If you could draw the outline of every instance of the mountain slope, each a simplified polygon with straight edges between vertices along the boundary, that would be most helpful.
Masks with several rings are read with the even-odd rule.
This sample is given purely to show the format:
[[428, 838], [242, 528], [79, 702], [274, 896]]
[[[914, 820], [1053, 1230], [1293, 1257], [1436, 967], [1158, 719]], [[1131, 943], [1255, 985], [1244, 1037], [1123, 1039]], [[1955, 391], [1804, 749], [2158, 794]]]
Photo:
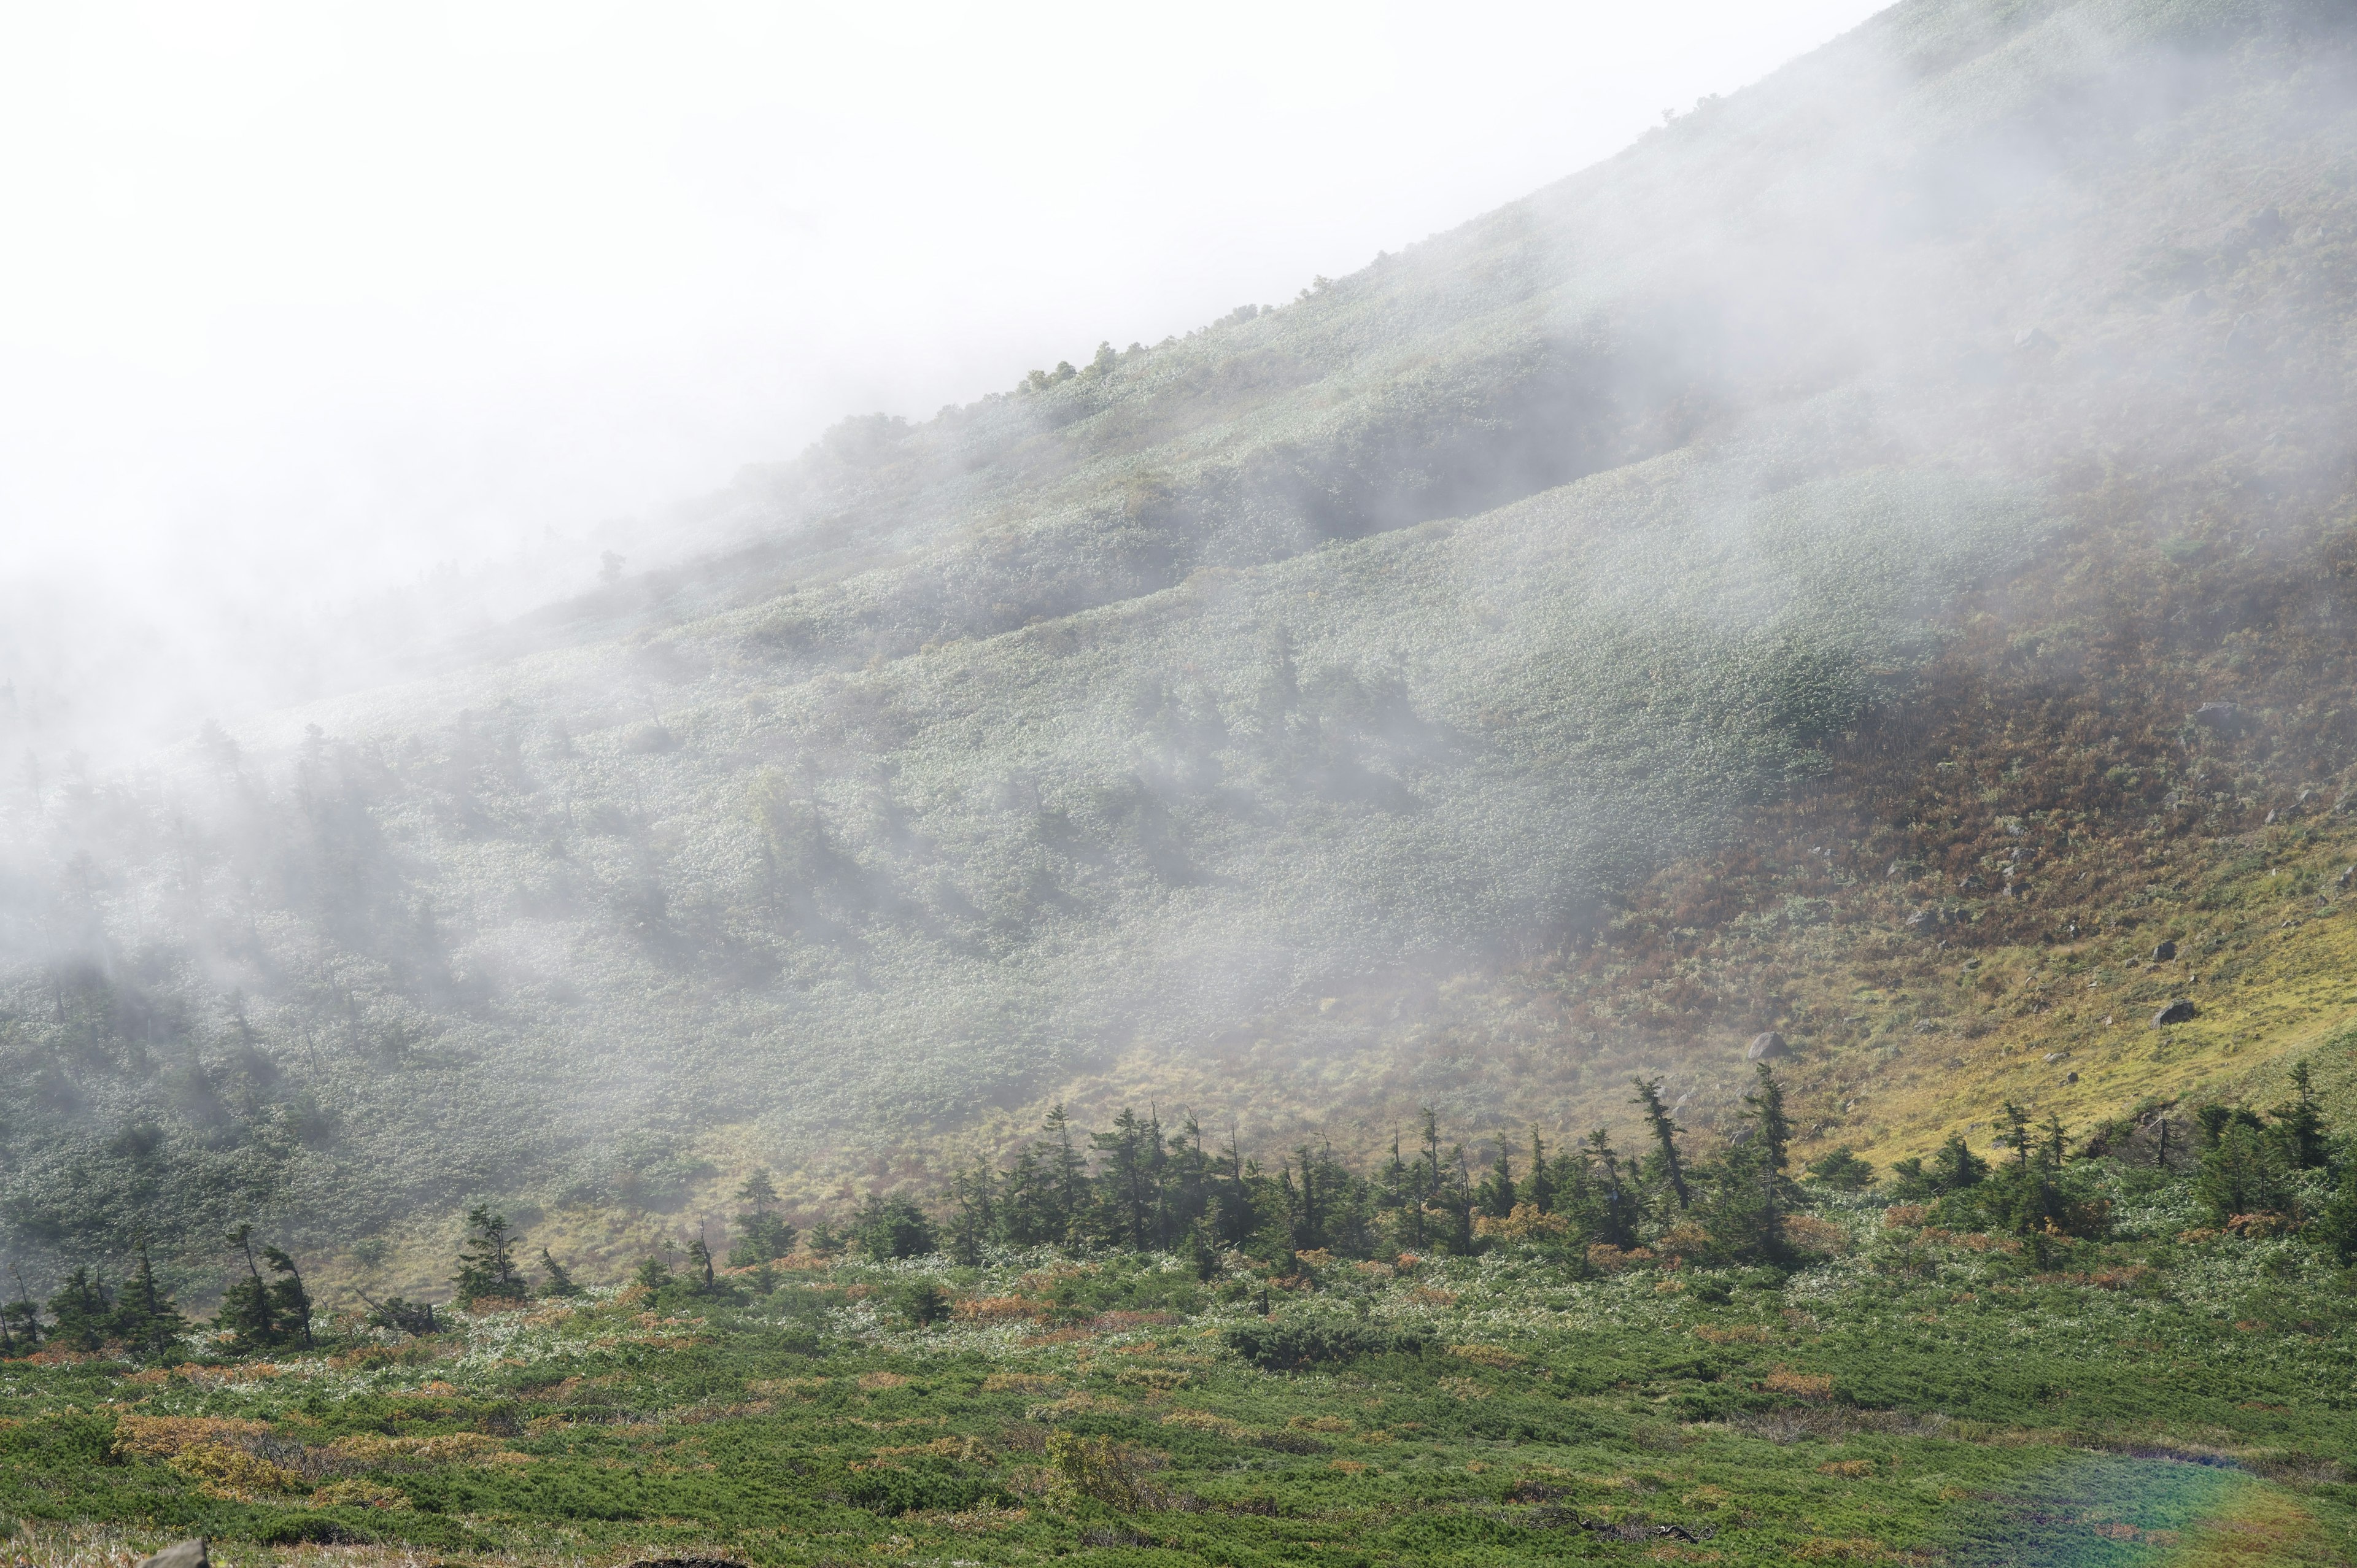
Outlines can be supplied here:
[[[696, 524], [748, 542], [532, 619], [421, 681], [246, 725], [129, 779], [59, 779], [8, 804], [5, 1197], [13, 1249], [44, 1270], [158, 1233], [201, 1275], [219, 1228], [258, 1212], [318, 1247], [427, 1241], [468, 1199], [494, 1196], [597, 1251], [675, 1223], [755, 1160], [791, 1168], [802, 1204], [922, 1175], [904, 1153], [920, 1134], [986, 1148], [1028, 1127], [1048, 1101], [1164, 1094], [1261, 1138], [1315, 1129], [1362, 1144], [1427, 1100], [1478, 1135], [1618, 1116], [1629, 1069], [1665, 1070], [1703, 1129], [1738, 1090], [1734, 1049], [1757, 1027], [1793, 1032], [1810, 1126], [1897, 1152], [2032, 1090], [2090, 1119], [2203, 1082], [2254, 1027], [2269, 1053], [2331, 1021], [2202, 1026], [2158, 1069], [2084, 1018], [2070, 1038], [2116, 1065], [2057, 1086], [1991, 1054], [2054, 1035], [2057, 987], [2125, 956], [2129, 865], [2168, 848], [2218, 908], [2248, 907], [2255, 870], [2321, 865], [2341, 831], [2261, 821], [2346, 769], [2347, 350], [2357, 148], [2349, 21], [2334, 6], [2125, 4], [1911, 4], [1566, 182], [1301, 298], [912, 425], [864, 419], [706, 505]], [[1926, 1087], [1919, 1023], [1968, 1039]], [[2272, 993], [2322, 961], [2253, 969]]]

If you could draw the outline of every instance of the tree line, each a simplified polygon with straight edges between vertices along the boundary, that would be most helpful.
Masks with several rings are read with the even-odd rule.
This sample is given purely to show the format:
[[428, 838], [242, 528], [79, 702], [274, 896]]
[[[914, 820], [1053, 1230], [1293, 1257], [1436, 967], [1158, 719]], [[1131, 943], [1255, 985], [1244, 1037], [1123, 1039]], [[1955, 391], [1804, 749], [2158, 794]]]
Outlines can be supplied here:
[[[2103, 1237], [2112, 1222], [2103, 1165], [2142, 1170], [2152, 1184], [2183, 1183], [2213, 1225], [2249, 1236], [2298, 1234], [2345, 1263], [2357, 1262], [2357, 1141], [2332, 1133], [2305, 1060], [2290, 1069], [2291, 1097], [2270, 1111], [2212, 1103], [2179, 1118], [2171, 1107], [2102, 1123], [2074, 1143], [2055, 1115], [2041, 1123], [2007, 1101], [1997, 1160], [1982, 1157], [1957, 1133], [1929, 1156], [1898, 1160], [1885, 1177], [1846, 1145], [1792, 1172], [1783, 1089], [1764, 1063], [1731, 1136], [1707, 1153], [1692, 1150], [1656, 1079], [1632, 1079], [1631, 1101], [1643, 1132], [1635, 1148], [1618, 1148], [1605, 1127], [1555, 1149], [1534, 1127], [1525, 1144], [1501, 1144], [1478, 1174], [1463, 1143], [1445, 1142], [1437, 1111], [1423, 1110], [1413, 1146], [1394, 1136], [1388, 1157], [1357, 1169], [1324, 1145], [1297, 1144], [1270, 1165], [1243, 1153], [1233, 1132], [1214, 1146], [1192, 1114], [1174, 1127], [1125, 1108], [1104, 1131], [1082, 1130], [1060, 1104], [1012, 1160], [960, 1171], [925, 1204], [910, 1194], [872, 1195], [843, 1223], [791, 1224], [766, 1170], [741, 1185], [725, 1258], [701, 1232], [685, 1243], [683, 1266], [648, 1257], [631, 1280], [652, 1293], [732, 1298], [764, 1289], [770, 1266], [801, 1254], [901, 1259], [937, 1254], [974, 1265], [992, 1249], [1047, 1246], [1180, 1253], [1208, 1280], [1235, 1253], [1272, 1274], [1293, 1275], [1310, 1259], [1474, 1254], [1507, 1246], [1537, 1248], [1586, 1269], [1670, 1251], [1694, 1264], [1791, 1266], [1819, 1240], [1806, 1213], [1816, 1193], [1878, 1189], [1896, 1204], [1921, 1206], [1923, 1222], [2017, 1234], [2038, 1258], [2061, 1240]], [[143, 1242], [118, 1288], [78, 1266], [41, 1310], [16, 1273], [17, 1299], [0, 1304], [0, 1356], [21, 1356], [43, 1344], [168, 1359], [184, 1355], [193, 1326], [157, 1283]], [[250, 1224], [229, 1234], [239, 1265], [210, 1325], [217, 1346], [232, 1356], [316, 1344], [315, 1306], [295, 1259], [279, 1246], [255, 1243]], [[481, 1205], [469, 1209], [451, 1295], [463, 1307], [587, 1294], [545, 1246], [533, 1266], [507, 1217]], [[370, 1326], [425, 1335], [443, 1326], [433, 1303], [363, 1297]], [[947, 1313], [946, 1301], [933, 1291], [910, 1310], [923, 1322]]]

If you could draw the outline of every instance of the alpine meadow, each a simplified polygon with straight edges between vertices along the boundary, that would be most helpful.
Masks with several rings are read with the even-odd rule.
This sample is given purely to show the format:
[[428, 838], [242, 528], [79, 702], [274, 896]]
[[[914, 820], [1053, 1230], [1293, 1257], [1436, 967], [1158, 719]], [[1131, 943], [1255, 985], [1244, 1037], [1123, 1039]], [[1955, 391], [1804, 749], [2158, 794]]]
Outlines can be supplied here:
[[1157, 344], [1103, 342], [926, 421], [868, 414], [674, 512], [685, 558], [426, 646], [300, 706], [198, 715], [133, 764], [85, 758], [73, 701], [22, 675], [1, 693], [0, 1068], [0, 1526], [25, 1568], [114, 1568], [191, 1535], [226, 1563], [518, 1564], [1724, 1563], [2325, 1564], [2357, 1562], [2357, 11], [2340, 0], [1906, 0], [1754, 85], [1669, 116], [1617, 156], [1450, 231]]

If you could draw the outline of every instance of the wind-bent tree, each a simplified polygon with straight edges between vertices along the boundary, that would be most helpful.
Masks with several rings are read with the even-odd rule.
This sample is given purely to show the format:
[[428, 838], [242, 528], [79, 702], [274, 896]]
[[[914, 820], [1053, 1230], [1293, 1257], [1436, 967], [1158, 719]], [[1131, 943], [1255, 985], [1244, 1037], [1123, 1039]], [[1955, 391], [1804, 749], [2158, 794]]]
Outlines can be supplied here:
[[1690, 1208], [1692, 1198], [1676, 1143], [1679, 1130], [1661, 1098], [1659, 1079], [1631, 1079], [1636, 1091], [1634, 1102], [1642, 1109], [1654, 1139], [1663, 1176], [1682, 1211]]

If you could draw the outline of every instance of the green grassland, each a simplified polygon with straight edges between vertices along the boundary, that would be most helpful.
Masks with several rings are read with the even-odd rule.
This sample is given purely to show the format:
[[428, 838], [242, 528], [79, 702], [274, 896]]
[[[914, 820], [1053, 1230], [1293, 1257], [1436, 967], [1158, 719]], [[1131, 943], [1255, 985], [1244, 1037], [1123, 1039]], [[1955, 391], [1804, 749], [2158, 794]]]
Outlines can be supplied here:
[[[1304, 1253], [1284, 1278], [1232, 1252], [1210, 1272], [1160, 1253], [998, 1252], [979, 1264], [791, 1258], [772, 1269], [457, 1317], [414, 1340], [349, 1325], [317, 1353], [167, 1366], [54, 1352], [0, 1365], [0, 1515], [17, 1519], [16, 1559], [40, 1564], [192, 1532], [219, 1537], [231, 1561], [393, 1561], [404, 1552], [534, 1563], [722, 1554], [752, 1563], [1024, 1562], [1082, 1552], [1103, 1563], [1942, 1562], [1962, 1563], [2343, 1563], [2357, 1541], [2352, 1298], [2345, 1273], [2309, 1246], [2200, 1230], [2183, 1184], [2107, 1166], [2115, 1224], [2106, 1240], [2043, 1243], [1937, 1229], [1914, 1211], [1819, 1191], [1820, 1254], [1798, 1268], [1597, 1267], [1543, 1245], [1503, 1246], [1480, 1257], [1359, 1262]], [[920, 1327], [905, 1308], [920, 1284], [949, 1299], [952, 1316]]]

